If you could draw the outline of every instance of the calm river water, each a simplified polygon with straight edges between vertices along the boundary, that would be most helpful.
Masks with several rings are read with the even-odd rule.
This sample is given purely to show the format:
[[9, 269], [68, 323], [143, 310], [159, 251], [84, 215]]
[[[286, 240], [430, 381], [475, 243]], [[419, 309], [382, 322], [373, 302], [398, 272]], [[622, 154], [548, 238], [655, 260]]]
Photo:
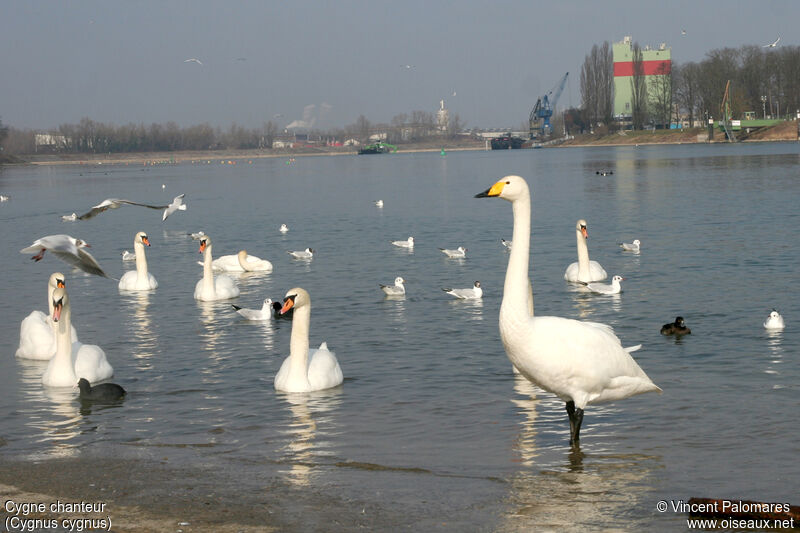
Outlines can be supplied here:
[[[0, 171], [0, 192], [12, 198], [0, 206], [3, 241], [0, 257], [0, 449], [5, 456], [26, 461], [54, 461], [66, 457], [168, 458], [174, 464], [205, 469], [221, 477], [220, 492], [257, 491], [271, 480], [314, 494], [381, 511], [373, 529], [517, 531], [615, 528], [644, 531], [685, 529], [685, 515], [656, 511], [656, 502], [705, 497], [798, 503], [796, 417], [799, 401], [800, 250], [795, 233], [800, 224], [800, 147], [790, 144], [708, 145], [431, 153], [257, 160], [230, 165], [217, 161], [158, 166], [100, 165], [6, 168]], [[634, 357], [663, 392], [587, 408], [579, 453], [568, 447], [568, 422], [563, 403], [513, 374], [500, 342], [497, 322], [507, 257], [500, 239], [511, 239], [511, 210], [508, 202], [472, 198], [505, 174], [520, 174], [532, 185], [532, 274], [537, 312], [611, 324], [625, 345], [644, 344]], [[15, 359], [20, 321], [33, 309], [46, 310], [47, 277], [56, 270], [65, 272], [80, 341], [103, 347], [129, 397], [119, 406], [82, 408], [75, 391], [48, 391], [39, 380], [46, 364]], [[276, 393], [272, 381], [289, 348], [291, 322], [248, 323], [229, 304], [257, 308], [265, 297], [280, 299], [294, 285], [308, 289], [312, 299], [311, 345], [325, 341], [338, 356], [346, 381], [335, 390], [300, 396]], [[140, 229], [149, 235], [148, 262], [159, 289], [142, 295], [120, 294], [114, 281], [74, 272], [50, 254], [37, 264], [18, 251], [45, 234], [67, 233], [88, 241], [97, 260], [115, 278], [134, 265], [119, 258]], [[215, 257], [245, 249], [274, 263], [274, 272], [236, 277], [242, 294], [235, 300], [201, 304], [193, 299], [193, 287], [202, 274], [198, 244], [186, 235], [200, 229], [213, 237]], [[626, 279], [620, 296], [591, 296], [563, 281], [563, 271], [576, 257], [574, 227], [579, 218], [588, 220], [590, 257]], [[108, 196], [164, 204], [182, 192], [189, 207], [162, 223], [160, 213], [130, 205], [83, 222], [62, 222], [59, 215], [85, 211]], [[684, 316], [693, 333], [679, 340], [660, 336], [659, 328], [677, 315]], [[455, 301], [442, 287], [468, 287], [480, 279], [485, 294], [481, 301]], [[398, 276], [408, 280], [405, 299], [386, 299], [378, 287]], [[788, 325], [782, 333], [769, 333], [761, 326], [772, 307], [782, 312]], [[312, 261], [295, 261], [285, 252], [310, 247], [317, 252]], [[468, 247], [467, 259], [448, 259], [438, 248]], [[641, 239], [641, 254], [623, 253], [616, 243]], [[416, 237], [413, 253], [392, 246], [388, 241]], [[313, 521], [313, 504], [298, 521], [299, 530]]]

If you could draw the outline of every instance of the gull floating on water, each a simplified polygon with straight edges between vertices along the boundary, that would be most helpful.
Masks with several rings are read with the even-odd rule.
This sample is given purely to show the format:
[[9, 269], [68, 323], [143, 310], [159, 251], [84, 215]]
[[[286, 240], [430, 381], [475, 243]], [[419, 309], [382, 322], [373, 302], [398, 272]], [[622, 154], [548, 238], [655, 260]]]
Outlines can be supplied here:
[[246, 309], [236, 305], [232, 304], [233, 309], [241, 316], [248, 320], [255, 321], [261, 321], [270, 320], [274, 314], [274, 306], [277, 306], [277, 310], [279, 311], [281, 307], [279, 302], [273, 302], [271, 298], [266, 298], [263, 302], [262, 309]]
[[609, 295], [621, 293], [621, 283], [625, 278], [618, 275], [613, 276], [610, 284], [608, 284], [597, 282], [588, 283], [586, 287], [595, 293]]
[[478, 299], [482, 298], [482, 290], [480, 281], [475, 281], [473, 287], [469, 288], [454, 289], [452, 288], [443, 288], [442, 290], [451, 295], [457, 298], [462, 299]]
[[99, 265], [92, 255], [85, 251], [83, 248], [91, 246], [84, 241], [64, 234], [46, 236], [38, 239], [30, 246], [22, 249], [19, 253], [35, 253], [32, 259], [38, 262], [42, 259], [46, 251], [50, 251], [54, 255], [60, 259], [88, 273], [104, 277], [110, 278]]
[[77, 214], [74, 211], [72, 214], [68, 215], [62, 215], [61, 217], [62, 221], [76, 221], [78, 218]]
[[457, 249], [447, 249], [439, 248], [439, 250], [450, 258], [465, 258], [467, 249], [460, 245]]
[[777, 310], [773, 309], [770, 313], [763, 325], [767, 329], [784, 329], [785, 325], [783, 318]]
[[288, 226], [285, 224], [281, 224], [280, 229], [279, 227], [279, 232], [283, 233], [287, 233], [289, 230]]
[[391, 244], [398, 247], [405, 248], [413, 248], [414, 246], [414, 240], [413, 236], [409, 236], [407, 240], [403, 240], [391, 241]]
[[380, 287], [384, 293], [388, 296], [401, 296], [405, 295], [405, 289], [404, 285], [405, 281], [403, 278], [398, 276], [394, 281], [394, 285], [386, 285], [380, 284]]
[[306, 248], [305, 250], [297, 251], [287, 251], [288, 254], [297, 259], [313, 259], [314, 250], [310, 248]]
[[136, 255], [127, 250], [125, 250], [121, 253], [122, 261], [133, 261], [136, 259]]
[[640, 245], [641, 243], [639, 239], [635, 239], [632, 243], [619, 243], [620, 247], [625, 251], [638, 252], [640, 251]]
[[5, 195], [0, 195], [0, 202], [5, 202], [9, 201], [10, 197], [11, 196]]
[[512, 247], [512, 241], [506, 241], [506, 240], [501, 238], [501, 242], [504, 247], [507, 251], [510, 251]]
[[190, 236], [193, 240], [199, 240], [205, 237], [205, 233], [203, 231], [199, 231], [197, 232], [196, 232], [189, 234]]
[[379, 208], [383, 208], [384, 207], [384, 203], [383, 200], [379, 199], [379, 200], [374, 201], [374, 205]]

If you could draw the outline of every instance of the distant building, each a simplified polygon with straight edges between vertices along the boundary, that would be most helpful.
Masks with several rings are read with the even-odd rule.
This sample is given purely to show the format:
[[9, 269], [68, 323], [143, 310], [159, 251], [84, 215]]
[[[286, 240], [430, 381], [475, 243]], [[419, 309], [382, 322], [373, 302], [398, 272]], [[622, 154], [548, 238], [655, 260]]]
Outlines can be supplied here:
[[444, 133], [448, 131], [449, 127], [449, 111], [445, 107], [443, 98], [440, 102], [440, 108], [437, 112], [437, 128], [439, 132]]
[[[614, 104], [613, 111], [615, 120], [624, 125], [630, 125], [632, 118], [633, 99], [632, 82], [634, 72], [633, 49], [632, 36], [625, 36], [623, 40], [612, 45], [612, 49], [614, 80]], [[660, 77], [671, 75], [671, 49], [667, 47], [665, 43], [661, 43], [657, 49], [651, 49], [649, 45], [642, 48], [642, 65], [645, 78], [645, 84], [648, 89], [657, 86]]]

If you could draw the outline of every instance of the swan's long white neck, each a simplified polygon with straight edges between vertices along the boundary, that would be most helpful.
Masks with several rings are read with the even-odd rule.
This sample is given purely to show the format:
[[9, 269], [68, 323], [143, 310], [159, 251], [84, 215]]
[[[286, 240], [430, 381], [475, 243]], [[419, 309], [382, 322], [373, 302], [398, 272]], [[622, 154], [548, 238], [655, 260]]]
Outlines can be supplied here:
[[249, 263], [247, 258], [248, 254], [245, 252], [239, 252], [237, 256], [239, 264], [244, 271], [251, 271], [253, 270]]
[[215, 285], [212, 264], [212, 247], [209, 242], [204, 249], [203, 274], [203, 292], [206, 294], [215, 294]]
[[526, 187], [525, 193], [512, 202], [513, 222], [513, 246], [509, 255], [509, 260], [504, 285], [504, 293], [500, 311], [501, 317], [505, 315], [521, 316], [523, 314], [533, 317], [533, 298], [531, 286], [528, 275], [529, 264], [531, 204], [529, 192]]
[[578, 279], [585, 280], [589, 278], [590, 272], [590, 262], [587, 242], [580, 229], [576, 229], [577, 248], [578, 260]]
[[71, 386], [77, 383], [77, 378], [75, 375], [72, 347], [71, 328], [71, 312], [69, 302], [64, 302], [62, 306], [61, 313], [58, 321], [55, 325], [56, 343], [56, 351], [48, 368], [52, 376], [70, 376], [62, 382], [64, 386]]
[[54, 309], [53, 302], [53, 294], [56, 288], [52, 284], [48, 282], [48, 302], [49, 314], [48, 316], [52, 319]]
[[290, 350], [289, 373], [290, 379], [308, 379], [309, 329], [310, 331], [310, 304], [298, 307], [294, 309], [290, 342]]
[[134, 243], [135, 257], [137, 276], [138, 280], [148, 280], [148, 273], [146, 256], [144, 244], [137, 239]]

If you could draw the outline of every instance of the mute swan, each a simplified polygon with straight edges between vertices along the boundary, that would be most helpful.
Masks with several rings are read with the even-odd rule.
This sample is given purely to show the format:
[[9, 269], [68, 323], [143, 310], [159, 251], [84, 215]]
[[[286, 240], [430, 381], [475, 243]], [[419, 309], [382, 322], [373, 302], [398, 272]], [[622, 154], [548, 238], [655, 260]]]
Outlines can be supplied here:
[[663, 335], [675, 335], [679, 336], [687, 334], [691, 334], [691, 330], [685, 324], [684, 317], [678, 316], [673, 323], [664, 324], [659, 332]]
[[65, 288], [56, 288], [53, 293], [52, 301], [54, 308], [52, 318], [56, 325], [56, 340], [57, 346], [55, 354], [50, 360], [42, 378], [42, 382], [45, 386], [56, 387], [74, 387], [80, 377], [85, 379], [91, 383], [108, 379], [113, 375], [113, 369], [108, 362], [102, 349], [95, 345], [88, 345], [77, 342], [72, 342], [70, 337], [71, 321], [71, 310], [68, 295]]
[[763, 325], [765, 329], [784, 329], [785, 326], [783, 318], [777, 310], [773, 309], [767, 318]]
[[212, 301], [237, 297], [239, 296], [240, 292], [233, 279], [226, 275], [220, 274], [215, 277], [213, 273], [212, 262], [212, 248], [210, 236], [206, 235], [200, 239], [199, 253], [204, 253], [203, 268], [203, 277], [196, 284], [194, 292], [194, 298], [203, 301]]
[[386, 285], [380, 284], [380, 287], [384, 293], [388, 296], [404, 296], [406, 292], [404, 284], [405, 282], [404, 278], [397, 276], [394, 281], [394, 285]]
[[311, 300], [308, 292], [301, 288], [294, 288], [287, 291], [281, 313], [286, 313], [293, 308], [294, 312], [290, 342], [290, 354], [283, 362], [280, 369], [275, 378], [274, 386], [276, 390], [287, 392], [308, 392], [326, 389], [338, 386], [343, 382], [343, 375], [339, 364], [334, 353], [328, 350], [327, 344], [323, 342], [318, 349], [309, 350], [309, 336], [311, 305]]
[[[262, 308], [258, 309], [248, 309], [232, 304], [233, 309], [241, 316], [248, 320], [255, 321], [263, 321], [270, 320], [273, 316], [274, 307], [271, 298], [266, 298], [263, 302]], [[278, 302], [274, 302], [278, 310], [282, 307]]]
[[35, 255], [31, 258], [37, 262], [42, 259], [46, 251], [49, 251], [60, 259], [88, 273], [109, 278], [91, 254], [82, 249], [91, 246], [84, 241], [65, 234], [59, 234], [57, 235], [51, 235], [40, 238], [35, 241], [28, 247], [22, 249], [19, 253], [35, 253]]
[[460, 289], [444, 288], [442, 290], [455, 297], [461, 299], [477, 299], [482, 298], [482, 290], [480, 281], [475, 281], [473, 287]]
[[620, 243], [620, 246], [624, 251], [639, 252], [641, 243], [639, 239], [635, 239], [632, 243]]
[[407, 248], [413, 248], [414, 246], [414, 239], [411, 235], [407, 240], [401, 240], [391, 241], [391, 244], [398, 247]]
[[[56, 350], [55, 325], [52, 320], [53, 305], [52, 300], [53, 293], [56, 288], [65, 286], [65, 278], [62, 273], [56, 272], [49, 277], [47, 295], [49, 315], [37, 310], [32, 311], [20, 324], [20, 343], [15, 355], [20, 358], [28, 359], [45, 360], [51, 359]], [[75, 328], [71, 326], [71, 342], [77, 342], [78, 338]]]
[[551, 316], [534, 316], [532, 294], [528, 277], [531, 205], [528, 185], [522, 177], [510, 175], [503, 178], [477, 197], [499, 197], [511, 202], [513, 213], [513, 247], [510, 253], [499, 317], [499, 329], [505, 350], [513, 365], [529, 380], [543, 389], [552, 392], [565, 402], [570, 422], [570, 443], [577, 444], [585, 406], [589, 404], [623, 399], [636, 394], [661, 390], [647, 376], [629, 354], [640, 346], [624, 348], [609, 325]]
[[305, 250], [297, 251], [287, 251], [288, 254], [297, 259], [312, 259], [314, 254], [314, 250], [310, 248], [306, 248]]
[[621, 292], [621, 283], [625, 278], [616, 274], [612, 279], [611, 283], [607, 284], [598, 282], [588, 283], [587, 288], [595, 293], [609, 295], [617, 294]]
[[603, 280], [607, 278], [607, 273], [598, 262], [589, 260], [589, 254], [586, 242], [588, 238], [587, 225], [586, 221], [581, 219], [576, 224], [576, 232], [578, 261], [569, 265], [564, 274], [564, 279], [571, 282], [577, 282], [586, 283]]
[[255, 271], [264, 272], [271, 272], [273, 268], [272, 262], [248, 254], [246, 250], [240, 250], [237, 254], [222, 256], [212, 261], [212, 267], [215, 271], [236, 272], [251, 272]]
[[456, 249], [447, 249], [439, 248], [439, 250], [450, 258], [465, 258], [467, 250], [464, 246], [460, 246]]
[[121, 278], [118, 285], [119, 290], [138, 291], [154, 290], [158, 287], [158, 283], [152, 274], [148, 272], [145, 250], [145, 246], [150, 246], [149, 240], [145, 232], [140, 231], [136, 233], [134, 240], [134, 249], [136, 265], [136, 270], [126, 272]]
[[80, 378], [78, 382], [80, 400], [84, 401], [105, 402], [114, 402], [122, 399], [126, 393], [125, 389], [119, 385], [112, 383], [104, 383], [92, 387], [88, 381], [84, 378]]

